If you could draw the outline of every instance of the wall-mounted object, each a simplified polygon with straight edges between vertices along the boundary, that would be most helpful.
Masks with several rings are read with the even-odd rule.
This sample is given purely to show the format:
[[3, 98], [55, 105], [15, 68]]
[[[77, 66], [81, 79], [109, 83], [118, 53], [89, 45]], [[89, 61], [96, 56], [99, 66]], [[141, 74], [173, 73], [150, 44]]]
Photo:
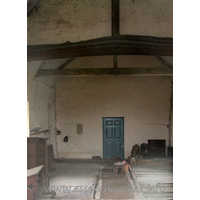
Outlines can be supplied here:
[[56, 129], [56, 135], [61, 135], [61, 131]]
[[39, 132], [43, 127], [35, 127], [35, 128], [31, 130], [31, 134], [34, 134]]
[[82, 134], [83, 132], [83, 125], [82, 124], [78, 124], [77, 127], [77, 132], [78, 134]]
[[68, 136], [65, 136], [63, 140], [63, 142], [68, 142]]
[[36, 128], [32, 129], [30, 134], [32, 135], [36, 135], [36, 138], [38, 134], [45, 133], [45, 135], [48, 131], [49, 132], [51, 131], [48, 129], [42, 130], [41, 131], [42, 127], [34, 127]]

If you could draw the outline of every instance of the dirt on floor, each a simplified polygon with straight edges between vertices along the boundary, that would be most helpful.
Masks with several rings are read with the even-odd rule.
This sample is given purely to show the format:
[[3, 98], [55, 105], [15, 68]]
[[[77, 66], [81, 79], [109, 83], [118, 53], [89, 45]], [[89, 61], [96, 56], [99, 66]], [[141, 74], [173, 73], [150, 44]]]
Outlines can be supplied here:
[[103, 167], [102, 171], [99, 178], [102, 180], [101, 187], [100, 199], [135, 199], [135, 195], [131, 184], [130, 182], [130, 178], [128, 177], [128, 173], [122, 173], [122, 171], [120, 169], [117, 174], [115, 174], [114, 169], [115, 167], [113, 162], [110, 162], [110, 163]]
[[[173, 197], [173, 182], [172, 178], [173, 174], [173, 168], [170, 162], [172, 162], [172, 159], [164, 158], [155, 158], [151, 159], [143, 159], [136, 164], [131, 166], [131, 171], [126, 173], [119, 170], [117, 174], [115, 172], [115, 167], [114, 163], [120, 160], [73, 160], [61, 160], [54, 165], [51, 169], [49, 173], [49, 183], [51, 188], [55, 187], [57, 189], [56, 194], [53, 199], [119, 199], [152, 199], [156, 198], [165, 199]], [[160, 183], [162, 187], [165, 187], [165, 191], [161, 193], [140, 193], [134, 188], [146, 188], [147, 184], [151, 186], [156, 184]], [[49, 197], [46, 195], [40, 195], [38, 199], [46, 199]], [[42, 183], [44, 184], [40, 185], [41, 191], [43, 191], [45, 186], [45, 182]], [[64, 188], [66, 190], [63, 192]]]

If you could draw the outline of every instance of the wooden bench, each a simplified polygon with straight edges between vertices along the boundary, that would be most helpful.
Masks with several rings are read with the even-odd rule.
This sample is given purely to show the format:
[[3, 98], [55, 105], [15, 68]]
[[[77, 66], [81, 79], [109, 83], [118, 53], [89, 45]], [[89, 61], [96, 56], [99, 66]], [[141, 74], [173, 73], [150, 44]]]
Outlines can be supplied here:
[[32, 168], [27, 170], [27, 200], [34, 200], [35, 198], [36, 192], [38, 187], [38, 183], [40, 183], [41, 182], [43, 178], [42, 177], [42, 170], [43, 172], [44, 165], [40, 165], [40, 166]]

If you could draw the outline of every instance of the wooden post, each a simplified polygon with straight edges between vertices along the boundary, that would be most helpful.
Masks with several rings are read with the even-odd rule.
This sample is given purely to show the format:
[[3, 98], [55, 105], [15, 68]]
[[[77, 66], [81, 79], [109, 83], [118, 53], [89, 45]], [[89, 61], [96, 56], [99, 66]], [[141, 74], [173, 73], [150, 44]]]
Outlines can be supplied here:
[[119, 0], [112, 0], [112, 36], [119, 35]]
[[[119, 31], [120, 33], [119, 29], [120, 25], [119, 27], [119, 0], [112, 0], [112, 36], [119, 35]], [[117, 69], [117, 55], [114, 55], [113, 57], [113, 61], [114, 69]], [[116, 72], [115, 75], [116, 77]]]
[[46, 138], [45, 141], [45, 173], [46, 187], [47, 191], [49, 187], [49, 183], [48, 170], [48, 148], [47, 139], [49, 138]]
[[172, 146], [171, 141], [171, 137], [173, 133], [172, 129], [173, 127], [172, 128], [173, 124], [173, 84], [171, 87], [171, 92], [170, 103], [169, 118], [169, 127], [168, 125], [169, 133], [169, 147], [171, 147]]

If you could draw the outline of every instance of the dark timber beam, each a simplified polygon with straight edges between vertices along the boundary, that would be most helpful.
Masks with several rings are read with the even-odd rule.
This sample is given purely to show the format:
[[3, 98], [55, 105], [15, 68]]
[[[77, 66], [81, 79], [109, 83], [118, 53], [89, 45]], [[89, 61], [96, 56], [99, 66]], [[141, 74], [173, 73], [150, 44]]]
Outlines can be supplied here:
[[42, 0], [27, 0], [27, 14], [31, 12], [35, 7], [36, 5], [37, 7], [37, 4]]
[[117, 69], [118, 68], [117, 57], [118, 56], [113, 56], [113, 64], [115, 69]]
[[112, 0], [112, 36], [119, 35], [119, 31], [120, 33], [119, 29], [120, 25], [119, 27], [119, 0]]
[[[119, 0], [112, 0], [112, 36], [120, 35], [119, 34], [120, 30], [118, 29], [120, 29], [119, 14]], [[113, 65], [116, 70], [117, 68], [117, 55], [114, 55], [113, 58]]]
[[163, 64], [167, 67], [169, 68], [173, 68], [173, 65], [171, 64], [167, 61], [161, 57], [160, 56], [156, 56], [157, 59]]
[[110, 68], [86, 68], [82, 69], [65, 69], [61, 70], [57, 69], [42, 69], [38, 72], [37, 77], [43, 77], [52, 76], [56, 77], [67, 76], [84, 76], [103, 75], [124, 75], [143, 76], [172, 76], [173, 74], [173, 69], [163, 68], [116, 68], [118, 69]]
[[27, 50], [27, 60], [30, 61], [56, 59], [74, 57], [96, 56], [115, 55], [140, 55], [173, 56], [173, 38], [165, 38], [149, 36], [144, 36], [122, 35], [118, 36], [111, 36], [95, 39], [84, 41], [77, 42], [73, 43], [68, 42], [60, 44], [55, 44], [33, 45], [28, 45]]
[[69, 65], [72, 61], [76, 59], [75, 57], [72, 57], [70, 58], [60, 66], [56, 69], [63, 69]]

